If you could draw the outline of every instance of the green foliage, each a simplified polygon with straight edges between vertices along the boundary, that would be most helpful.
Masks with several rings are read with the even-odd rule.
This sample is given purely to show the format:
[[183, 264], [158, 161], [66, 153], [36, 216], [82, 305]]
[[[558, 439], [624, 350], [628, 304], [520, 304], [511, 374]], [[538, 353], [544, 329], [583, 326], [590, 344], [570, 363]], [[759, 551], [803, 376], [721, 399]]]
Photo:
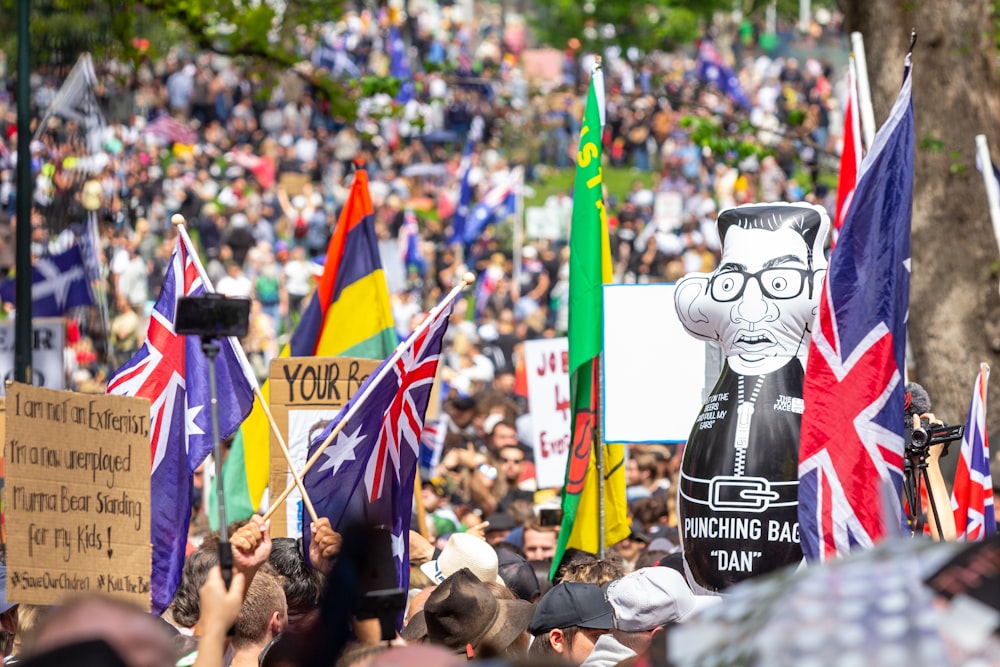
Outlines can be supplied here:
[[644, 53], [675, 48], [687, 44], [700, 35], [700, 24], [708, 22], [713, 11], [726, 8], [729, 4], [726, 0], [657, 0], [644, 3], [635, 3], [624, 0], [553, 0], [537, 4], [531, 25], [541, 42], [563, 47], [571, 39], [578, 39], [584, 49], [600, 49], [613, 45], [626, 49], [634, 46]]
[[724, 128], [722, 122], [715, 117], [683, 116], [680, 122], [682, 127], [690, 128], [692, 142], [702, 147], [710, 149], [713, 154], [725, 160], [739, 160], [754, 155], [762, 157], [773, 152], [763, 147], [756, 140], [756, 128], [747, 120], [732, 121]]
[[[115, 50], [128, 20], [128, 12], [111, 12], [107, 0], [32, 0], [30, 4], [29, 27], [29, 37], [31, 50], [31, 65], [33, 69], [40, 65], [73, 66], [81, 52]], [[17, 38], [18, 0], [0, 0], [0, 48], [8, 57], [8, 71], [15, 71], [17, 64]]]

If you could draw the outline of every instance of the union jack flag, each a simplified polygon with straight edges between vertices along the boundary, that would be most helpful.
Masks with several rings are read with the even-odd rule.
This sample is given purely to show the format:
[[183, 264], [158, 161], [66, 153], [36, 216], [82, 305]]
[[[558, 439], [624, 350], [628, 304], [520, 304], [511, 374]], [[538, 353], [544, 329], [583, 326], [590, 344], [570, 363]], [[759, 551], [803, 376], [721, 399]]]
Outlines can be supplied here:
[[[415, 339], [408, 341], [386, 359], [309, 447], [310, 460], [339, 423], [346, 420], [346, 425], [302, 478], [318, 515], [329, 518], [333, 529], [339, 531], [352, 524], [390, 527], [393, 537], [393, 553], [396, 558], [397, 580], [402, 588], [407, 588], [409, 571], [408, 539], [414, 484], [423, 422], [440, 354], [442, 340], [454, 302], [454, 297], [430, 312], [428, 326], [417, 330]], [[303, 537], [308, 554], [309, 531], [303, 531]], [[303, 525], [308, 525], [309, 518], [303, 516]]]
[[[909, 297], [910, 238], [913, 179], [913, 115], [909, 54], [902, 87], [889, 117], [863, 161], [857, 187], [826, 275], [810, 346], [803, 391], [805, 410], [802, 418], [799, 466], [799, 520], [803, 551], [809, 560], [827, 560], [846, 553], [854, 546], [870, 547], [885, 533], [895, 528], [883, 524], [880, 499], [882, 486], [890, 482], [901, 498], [904, 454], [904, 394], [903, 377], [906, 323]], [[901, 501], [889, 509], [893, 521], [902, 525]]]
[[951, 502], [959, 540], [978, 541], [997, 532], [989, 458], [990, 456], [986, 425], [986, 409], [987, 387], [990, 369], [987, 364], [981, 364], [975, 385], [960, 453], [960, 460], [956, 469]]
[[[180, 239], [175, 248], [150, 319], [146, 341], [136, 354], [112, 375], [107, 388], [107, 394], [142, 397], [150, 400], [151, 424], [151, 537], [153, 546], [151, 588], [153, 612], [160, 613], [169, 605], [180, 582], [188, 534], [194, 471], [214, 449], [207, 359], [202, 351], [199, 338], [177, 334], [174, 327], [178, 301], [182, 297], [204, 294], [208, 289], [195, 257]], [[254, 400], [253, 390], [232, 340], [227, 338], [216, 361], [220, 438], [229, 437], [249, 414]]]

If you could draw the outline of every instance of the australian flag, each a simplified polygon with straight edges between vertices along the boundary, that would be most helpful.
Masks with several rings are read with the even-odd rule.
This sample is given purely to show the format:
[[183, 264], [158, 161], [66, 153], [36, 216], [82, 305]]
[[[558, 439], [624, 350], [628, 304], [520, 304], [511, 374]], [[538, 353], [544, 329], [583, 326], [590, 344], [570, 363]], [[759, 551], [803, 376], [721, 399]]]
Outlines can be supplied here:
[[459, 194], [457, 206], [452, 218], [452, 233], [448, 244], [464, 242], [466, 225], [469, 217], [473, 193], [470, 178], [472, 167], [472, 153], [477, 142], [481, 139], [483, 124], [482, 116], [476, 116], [473, 120], [467, 138], [466, 144], [460, 166], [461, 177]]
[[395, 100], [402, 105], [408, 102], [414, 97], [414, 87], [411, 68], [406, 45], [397, 26], [392, 26], [389, 31], [388, 45], [390, 62], [389, 67], [390, 76], [400, 81], [400, 87]]
[[467, 247], [474, 244], [487, 226], [497, 221], [515, 215], [517, 203], [518, 189], [522, 176], [521, 167], [515, 167], [501, 182], [493, 186], [472, 209], [466, 221], [463, 237], [463, 241]]
[[[58, 317], [64, 315], [68, 309], [80, 306], [89, 306], [94, 304], [89, 287], [87, 273], [79, 246], [74, 244], [65, 252], [36, 260], [32, 269], [32, 317]], [[11, 278], [0, 283], [0, 298], [9, 303], [14, 303], [16, 279]]]
[[[208, 361], [201, 349], [201, 339], [177, 334], [174, 326], [178, 301], [181, 297], [205, 294], [206, 290], [196, 259], [181, 238], [175, 248], [150, 319], [146, 341], [136, 354], [112, 375], [107, 388], [108, 394], [147, 398], [150, 402], [152, 463], [151, 476], [151, 534], [153, 546], [151, 588], [153, 612], [159, 614], [169, 605], [179, 585], [185, 555], [192, 499], [193, 473], [214, 448], [208, 375]], [[231, 339], [225, 339], [216, 362], [220, 438], [227, 438], [235, 431], [250, 412], [254, 398], [253, 389]]]
[[[898, 526], [885, 526], [882, 517], [882, 488], [891, 483], [897, 498], [901, 497], [904, 453], [904, 393], [903, 376], [906, 320], [908, 307], [914, 147], [910, 60], [907, 55], [903, 86], [888, 118], [863, 161], [855, 194], [829, 265], [812, 334], [804, 382], [799, 467], [799, 521], [802, 549], [809, 560], [827, 560], [847, 553], [853, 546], [871, 547], [886, 531], [895, 531]], [[901, 502], [887, 509], [902, 526]]]
[[440, 463], [444, 447], [444, 442], [449, 432], [449, 416], [444, 412], [438, 419], [426, 424], [422, 432], [419, 453], [419, 465], [422, 473], [432, 476], [433, 472]]
[[990, 455], [986, 424], [987, 387], [990, 369], [987, 364], [982, 364], [975, 385], [955, 475], [951, 502], [959, 540], [979, 541], [996, 532], [996, 520], [990, 464]]
[[[379, 366], [336, 417], [309, 446], [310, 461], [340, 421], [346, 420], [346, 424], [305, 475], [303, 481], [318, 515], [329, 518], [333, 529], [339, 532], [350, 525], [385, 526], [391, 529], [398, 583], [403, 590], [408, 587], [409, 568], [408, 539], [415, 477], [424, 418], [438, 363], [443, 338], [454, 299], [431, 312], [429, 325], [415, 332], [416, 337], [404, 351], [398, 350]], [[308, 550], [309, 531], [303, 531], [306, 554]], [[303, 525], [308, 525], [309, 517], [303, 516]]]
[[706, 38], [701, 41], [697, 62], [697, 75], [700, 80], [713, 85], [744, 109], [750, 109], [752, 105], [743, 89], [735, 72], [726, 64], [720, 51], [712, 41]]

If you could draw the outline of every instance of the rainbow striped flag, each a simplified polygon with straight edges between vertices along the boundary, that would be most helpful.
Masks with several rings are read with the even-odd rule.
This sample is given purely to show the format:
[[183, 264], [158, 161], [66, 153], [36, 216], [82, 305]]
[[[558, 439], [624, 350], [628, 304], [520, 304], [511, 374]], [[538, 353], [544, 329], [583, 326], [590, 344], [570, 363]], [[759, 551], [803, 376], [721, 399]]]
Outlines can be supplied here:
[[[279, 356], [348, 356], [383, 360], [392, 353], [398, 341], [391, 309], [388, 288], [378, 251], [367, 172], [360, 168], [355, 174], [351, 190], [328, 246], [325, 265], [316, 290], [288, 344], [282, 350]], [[248, 517], [258, 509], [269, 479], [269, 456], [270, 428], [263, 409], [257, 402], [237, 434], [223, 469], [228, 519], [233, 521]], [[269, 400], [269, 382], [262, 386], [262, 395]]]

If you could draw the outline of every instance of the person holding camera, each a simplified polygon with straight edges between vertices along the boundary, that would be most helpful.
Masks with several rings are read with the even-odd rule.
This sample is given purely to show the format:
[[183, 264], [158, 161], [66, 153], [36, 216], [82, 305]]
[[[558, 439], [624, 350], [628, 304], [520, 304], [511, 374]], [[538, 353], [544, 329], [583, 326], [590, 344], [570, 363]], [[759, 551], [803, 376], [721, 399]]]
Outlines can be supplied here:
[[906, 412], [906, 436], [904, 474], [904, 499], [907, 503], [912, 531], [920, 530], [923, 525], [923, 500], [917, 497], [921, 484], [925, 483], [928, 501], [927, 522], [932, 539], [939, 541], [955, 540], [957, 533], [949, 493], [940, 466], [940, 458], [945, 455], [951, 441], [962, 437], [963, 427], [948, 427], [931, 412], [930, 397], [921, 385], [911, 382], [906, 385], [904, 408]]

